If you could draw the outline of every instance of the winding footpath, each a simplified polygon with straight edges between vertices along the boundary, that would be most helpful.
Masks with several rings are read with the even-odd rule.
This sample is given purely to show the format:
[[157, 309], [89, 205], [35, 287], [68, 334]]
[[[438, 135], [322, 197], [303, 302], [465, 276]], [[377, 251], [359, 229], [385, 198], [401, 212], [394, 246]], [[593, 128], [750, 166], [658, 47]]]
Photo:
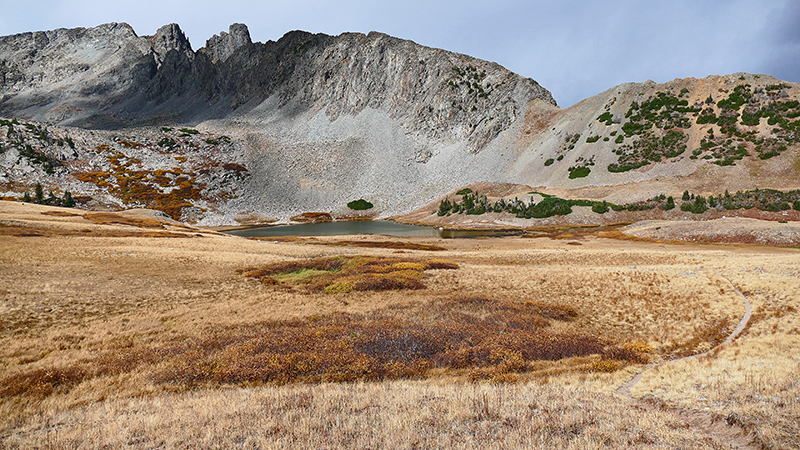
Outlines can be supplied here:
[[715, 438], [729, 445], [731, 449], [757, 449], [761, 448], [746, 431], [734, 421], [707, 411], [685, 410], [668, 407], [663, 405], [657, 406], [649, 402], [633, 397], [631, 391], [642, 379], [644, 375], [654, 368], [676, 361], [686, 361], [705, 356], [717, 349], [729, 344], [744, 331], [750, 321], [752, 313], [751, 303], [731, 281], [720, 274], [716, 273], [719, 278], [726, 281], [741, 298], [745, 307], [744, 315], [730, 335], [719, 345], [703, 353], [693, 355], [678, 359], [648, 365], [633, 378], [618, 388], [615, 393], [644, 408], [654, 408], [659, 407], [675, 414], [676, 418], [686, 423], [693, 428], [707, 435]]

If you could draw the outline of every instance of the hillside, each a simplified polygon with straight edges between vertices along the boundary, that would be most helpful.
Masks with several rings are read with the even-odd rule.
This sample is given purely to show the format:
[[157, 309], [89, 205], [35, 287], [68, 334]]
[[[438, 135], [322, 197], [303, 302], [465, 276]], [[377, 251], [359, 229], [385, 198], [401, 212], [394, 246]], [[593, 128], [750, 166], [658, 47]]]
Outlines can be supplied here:
[[10, 199], [20, 198], [39, 183], [59, 197], [67, 190], [87, 208], [112, 209], [141, 206], [163, 210], [176, 219], [209, 225], [236, 224], [238, 220], [286, 220], [302, 212], [321, 211], [348, 216], [347, 203], [363, 197], [375, 205], [374, 214], [383, 217], [408, 213], [474, 182], [523, 184], [567, 198], [586, 198], [623, 204], [686, 191], [704, 195], [762, 188], [789, 190], [800, 188], [799, 86], [764, 75], [740, 74], [620, 85], [563, 110], [547, 91], [535, 82], [492, 63], [376, 33], [333, 36], [294, 31], [275, 42], [253, 43], [246, 26], [236, 23], [195, 51], [176, 24], [164, 26], [152, 36], [138, 36], [127, 24], [107, 24], [92, 28], [29, 33], [0, 38], [0, 151], [0, 194]]
[[[658, 85], [652, 81], [620, 85], [563, 110], [555, 110], [548, 116], [529, 119], [523, 132], [518, 138], [519, 157], [506, 180], [536, 186], [577, 189], [603, 194], [602, 186], [615, 186], [645, 183], [635, 188], [643, 198], [670, 188], [679, 193], [686, 189], [703, 192], [772, 187], [779, 189], [797, 189], [800, 155], [797, 150], [800, 139], [800, 90], [798, 85], [784, 82], [769, 76], [738, 73], [732, 75], [679, 79]], [[627, 200], [628, 192], [623, 192], [621, 200]]]

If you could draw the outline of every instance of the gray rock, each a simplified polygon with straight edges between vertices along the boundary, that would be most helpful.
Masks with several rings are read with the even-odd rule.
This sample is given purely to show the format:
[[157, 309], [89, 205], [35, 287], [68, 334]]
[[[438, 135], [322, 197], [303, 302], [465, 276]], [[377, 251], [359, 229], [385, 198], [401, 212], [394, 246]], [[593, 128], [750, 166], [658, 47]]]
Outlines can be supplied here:
[[229, 26], [229, 33], [223, 32], [208, 39], [205, 47], [198, 51], [207, 53], [213, 63], [224, 62], [238, 49], [243, 46], [253, 44], [246, 24], [236, 23]]
[[158, 29], [155, 35], [149, 39], [149, 43], [155, 54], [155, 60], [160, 68], [169, 52], [174, 51], [180, 54], [186, 55], [188, 59], [193, 59], [194, 53], [188, 40], [185, 36], [183, 32], [177, 24], [173, 24], [165, 25]]
[[350, 33], [334, 36], [292, 31], [276, 42], [252, 44], [247, 27], [240, 23], [209, 39], [205, 47], [195, 53], [177, 23], [163, 26], [151, 37], [138, 37], [127, 24], [109, 24], [89, 29], [59, 30], [0, 38], [2, 65], [0, 115], [33, 119], [63, 125], [102, 128], [194, 122], [246, 115], [274, 96], [278, 100], [274, 107], [290, 116], [323, 109], [331, 121], [345, 115], [354, 116], [368, 108], [385, 112], [410, 133], [448, 142], [467, 142], [472, 152], [478, 152], [519, 118], [530, 100], [539, 99], [554, 105], [551, 94], [532, 80], [513, 74], [499, 65], [373, 32], [368, 35]]

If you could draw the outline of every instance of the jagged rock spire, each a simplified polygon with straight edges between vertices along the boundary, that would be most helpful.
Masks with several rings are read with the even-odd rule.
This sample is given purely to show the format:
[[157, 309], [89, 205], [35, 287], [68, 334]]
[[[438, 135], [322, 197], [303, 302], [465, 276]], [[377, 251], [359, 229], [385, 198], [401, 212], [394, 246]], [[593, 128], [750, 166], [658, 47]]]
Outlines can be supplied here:
[[149, 40], [155, 54], [156, 61], [159, 66], [162, 64], [167, 53], [172, 50], [189, 55], [193, 55], [191, 44], [181, 29], [178, 24], [172, 23], [159, 28], [154, 36]]
[[248, 45], [252, 43], [248, 28], [245, 24], [239, 23], [235, 23], [230, 25], [228, 33], [222, 31], [219, 35], [215, 35], [207, 40], [205, 48], [200, 50], [208, 54], [213, 62], [225, 62], [240, 46]]

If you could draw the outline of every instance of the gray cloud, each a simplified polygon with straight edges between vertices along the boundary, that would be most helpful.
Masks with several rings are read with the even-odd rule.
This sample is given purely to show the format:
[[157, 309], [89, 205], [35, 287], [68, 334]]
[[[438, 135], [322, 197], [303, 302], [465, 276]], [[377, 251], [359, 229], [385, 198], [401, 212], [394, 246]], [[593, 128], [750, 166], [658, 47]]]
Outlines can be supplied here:
[[424, 45], [450, 50], [497, 62], [511, 70], [534, 79], [551, 91], [563, 107], [625, 82], [651, 79], [661, 82], [680, 77], [698, 77], [742, 71], [768, 73], [790, 81], [800, 81], [800, 5], [790, 0], [722, 0], [653, 2], [648, 0], [619, 0], [611, 2], [580, 0], [543, 1], [501, 0], [490, 2], [471, 0], [456, 2], [438, 0], [393, 2], [358, 0], [325, 1], [321, 0], [271, 1], [237, 0], [140, 0], [136, 1], [78, 0], [3, 0], [0, 20], [0, 35], [62, 27], [92, 26], [113, 21], [130, 23], [141, 36], [151, 34], [164, 23], [179, 22], [196, 50], [205, 44], [205, 40], [236, 22], [248, 23], [254, 41], [275, 40], [292, 29], [329, 33], [380, 31]]
[[765, 28], [765, 34], [769, 37], [770, 47], [765, 53], [763, 64], [764, 72], [784, 80], [792, 82], [800, 82], [800, 3], [787, 1], [784, 8], [772, 15]]

